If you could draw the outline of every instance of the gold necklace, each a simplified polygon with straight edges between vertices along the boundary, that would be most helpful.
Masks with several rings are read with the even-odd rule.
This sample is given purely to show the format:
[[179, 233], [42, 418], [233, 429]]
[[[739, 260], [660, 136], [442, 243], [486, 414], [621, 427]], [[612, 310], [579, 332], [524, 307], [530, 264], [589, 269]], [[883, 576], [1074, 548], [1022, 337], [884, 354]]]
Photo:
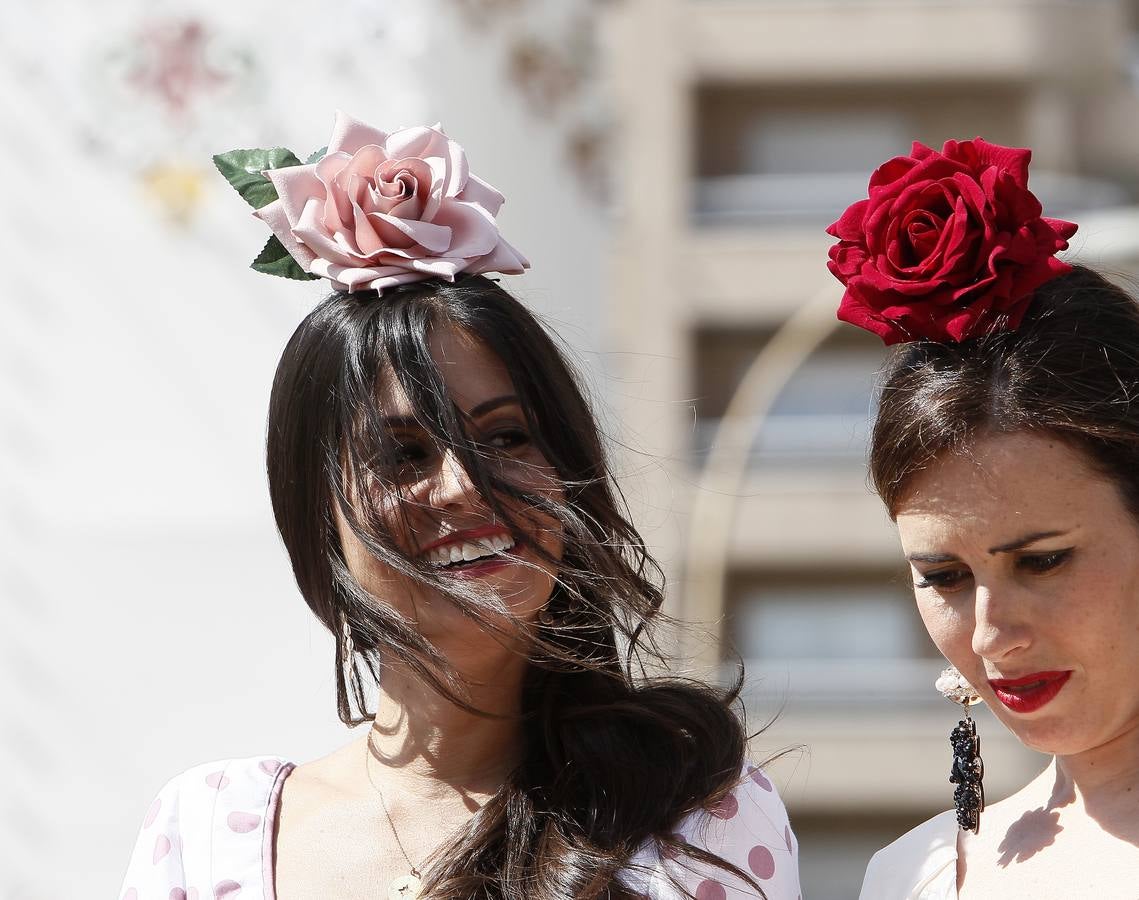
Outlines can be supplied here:
[[393, 835], [409, 869], [409, 873], [395, 878], [388, 884], [388, 900], [418, 900], [422, 886], [422, 877], [420, 871], [412, 862], [403, 844], [386, 803], [382, 789], [375, 783], [370, 770], [369, 762], [371, 755], [371, 734], [367, 738], [365, 766], [368, 779], [377, 794]]

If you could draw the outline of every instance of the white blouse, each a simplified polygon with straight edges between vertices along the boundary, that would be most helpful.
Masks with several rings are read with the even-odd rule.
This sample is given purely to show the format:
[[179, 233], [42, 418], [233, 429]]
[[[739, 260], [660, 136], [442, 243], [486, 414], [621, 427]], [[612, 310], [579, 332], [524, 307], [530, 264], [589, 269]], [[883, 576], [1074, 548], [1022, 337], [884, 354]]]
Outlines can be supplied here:
[[[119, 897], [123, 900], [274, 900], [273, 832], [283, 783], [295, 766], [275, 756], [222, 761], [194, 767], [164, 785], [146, 813]], [[736, 788], [711, 811], [691, 814], [678, 823], [675, 832], [697, 847], [709, 850], [754, 876], [769, 900], [800, 900], [797, 844], [782, 803], [773, 785], [761, 770], [747, 765]], [[760, 896], [741, 880], [713, 866], [667, 858], [651, 840], [641, 848], [621, 875], [623, 883], [649, 900], [678, 900], [682, 897], [669, 878], [676, 878], [696, 900], [738, 900]]]
[[926, 821], [875, 854], [867, 867], [859, 900], [957, 900], [957, 840], [959, 829], [955, 812], [951, 810]]

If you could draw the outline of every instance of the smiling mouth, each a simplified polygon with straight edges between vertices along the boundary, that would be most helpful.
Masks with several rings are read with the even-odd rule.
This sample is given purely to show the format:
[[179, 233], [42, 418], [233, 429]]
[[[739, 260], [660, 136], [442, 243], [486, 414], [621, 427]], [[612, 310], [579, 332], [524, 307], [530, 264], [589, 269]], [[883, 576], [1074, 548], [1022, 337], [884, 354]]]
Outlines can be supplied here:
[[496, 534], [463, 541], [458, 541], [430, 549], [423, 554], [429, 564], [447, 571], [461, 571], [496, 563], [503, 564], [507, 561], [504, 557], [515, 555], [521, 544], [508, 534]]

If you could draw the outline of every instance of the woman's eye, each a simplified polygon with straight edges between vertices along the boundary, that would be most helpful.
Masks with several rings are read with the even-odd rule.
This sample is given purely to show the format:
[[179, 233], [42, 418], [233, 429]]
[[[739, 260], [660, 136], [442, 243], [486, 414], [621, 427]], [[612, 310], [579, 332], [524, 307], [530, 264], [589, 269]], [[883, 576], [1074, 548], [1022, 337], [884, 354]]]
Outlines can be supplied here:
[[1072, 555], [1071, 548], [1047, 553], [1022, 555], [1018, 560], [1019, 567], [1033, 573], [1043, 573], [1051, 571], [1063, 565]]
[[379, 472], [386, 473], [386, 477], [402, 480], [413, 476], [427, 464], [431, 452], [424, 442], [413, 440], [402, 440], [394, 442], [377, 458], [376, 462]]
[[497, 451], [508, 451], [530, 444], [530, 435], [522, 428], [509, 428], [494, 433], [486, 438], [485, 445]]
[[941, 590], [953, 590], [959, 587], [969, 578], [971, 573], [967, 570], [957, 569], [947, 569], [924, 573], [915, 583], [915, 588], [933, 588]]
[[427, 458], [428, 453], [425, 447], [421, 444], [417, 442], [401, 442], [394, 448], [393, 459], [398, 464], [419, 462]]

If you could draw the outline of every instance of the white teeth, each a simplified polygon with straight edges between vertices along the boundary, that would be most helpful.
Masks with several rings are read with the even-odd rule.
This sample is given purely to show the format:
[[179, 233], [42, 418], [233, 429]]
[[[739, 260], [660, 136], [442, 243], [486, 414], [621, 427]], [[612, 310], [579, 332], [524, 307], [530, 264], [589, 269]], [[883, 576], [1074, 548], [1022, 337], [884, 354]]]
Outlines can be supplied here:
[[514, 539], [506, 535], [493, 535], [476, 542], [466, 542], [459, 544], [452, 544], [436, 548], [427, 553], [427, 559], [430, 564], [443, 566], [461, 561], [468, 562], [510, 549], [515, 545]]

